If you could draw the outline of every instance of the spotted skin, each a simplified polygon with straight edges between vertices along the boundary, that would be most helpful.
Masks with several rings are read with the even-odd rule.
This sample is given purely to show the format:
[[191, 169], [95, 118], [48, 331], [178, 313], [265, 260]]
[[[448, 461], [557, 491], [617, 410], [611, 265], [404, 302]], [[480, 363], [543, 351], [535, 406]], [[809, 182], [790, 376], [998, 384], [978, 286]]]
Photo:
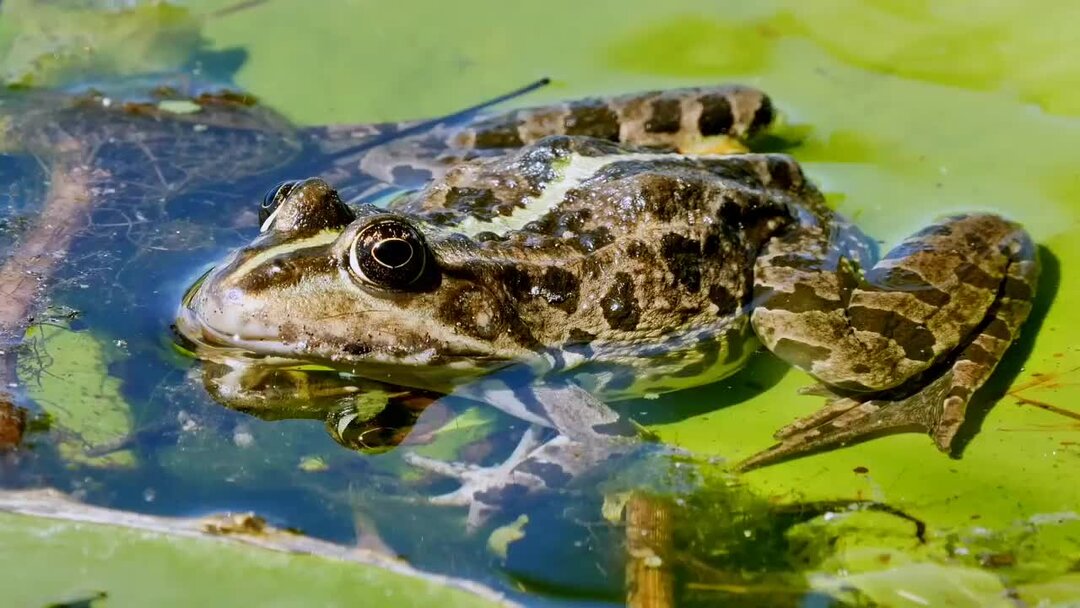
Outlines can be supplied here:
[[[449, 169], [470, 158], [497, 154], [531, 144], [551, 135], [580, 135], [628, 145], [692, 153], [712, 140], [742, 142], [767, 128], [775, 116], [770, 98], [758, 90], [736, 84], [711, 87], [686, 88], [646, 92], [606, 98], [591, 98], [491, 115], [466, 126], [448, 125], [424, 133], [395, 140], [343, 159], [341, 167], [324, 175], [334, 183], [350, 181], [350, 175], [358, 173], [376, 178], [376, 183], [364, 182], [360, 188], [342, 192], [347, 201], [368, 198], [402, 187], [419, 187], [433, 179], [438, 179]], [[409, 128], [414, 122], [379, 126], [377, 136], [386, 137]], [[356, 137], [375, 137], [369, 128], [356, 133]], [[340, 139], [342, 134], [333, 131], [327, 138]]]
[[[481, 474], [478, 469], [428, 464], [436, 472], [452, 472], [467, 485], [452, 497], [484, 505], [486, 499], [568, 478], [551, 467], [562, 463], [570, 473], [585, 467], [581, 453], [618, 453], [638, 432], [604, 403], [716, 382], [741, 368], [760, 340], [773, 354], [816, 377], [828, 402], [821, 411], [780, 430], [777, 445], [741, 464], [744, 470], [894, 430], [924, 429], [943, 451], [950, 447], [971, 395], [984, 383], [1030, 312], [1038, 270], [1033, 244], [1021, 228], [995, 215], [972, 214], [946, 218], [911, 236], [884, 255], [853, 223], [833, 212], [793, 158], [780, 154], [715, 154], [719, 140], [744, 143], [774, 120], [773, 104], [758, 90], [730, 86], [643, 93], [608, 99], [590, 99], [493, 115], [466, 125], [447, 125], [367, 150], [349, 162], [397, 196], [383, 207], [365, 203], [350, 206], [322, 179], [303, 180], [290, 189], [254, 241], [225, 260], [186, 296], [177, 329], [195, 343], [313, 361], [349, 373], [486, 402], [535, 426], [560, 432], [559, 439], [521, 448], [518, 459]], [[396, 269], [374, 268], [394, 281], [387, 286], [358, 271], [354, 258], [358, 236], [377, 222], [395, 226], [395, 247], [419, 274], [395, 278]]]
[[543, 107], [514, 111], [491, 117], [459, 132], [452, 140], [452, 148], [514, 148], [533, 143], [550, 135], [578, 135], [646, 147], [683, 150], [709, 137], [728, 136], [744, 140], [758, 133], [773, 121], [773, 111], [770, 99], [755, 88], [737, 86], [677, 89], [633, 94], [609, 98], [591, 98]]
[[832, 396], [825, 408], [778, 431], [780, 443], [740, 464], [746, 471], [806, 452], [847, 444], [869, 436], [913, 427], [927, 432], [941, 452], [949, 452], [972, 394], [986, 382], [1030, 312], [1038, 274], [1036, 250], [1028, 235], [1015, 224], [994, 215], [974, 214], [947, 218], [906, 239], [860, 277], [839, 251], [838, 257], [824, 241], [808, 242], [814, 233], [775, 239], [756, 263], [753, 327], [767, 348], [820, 380]]

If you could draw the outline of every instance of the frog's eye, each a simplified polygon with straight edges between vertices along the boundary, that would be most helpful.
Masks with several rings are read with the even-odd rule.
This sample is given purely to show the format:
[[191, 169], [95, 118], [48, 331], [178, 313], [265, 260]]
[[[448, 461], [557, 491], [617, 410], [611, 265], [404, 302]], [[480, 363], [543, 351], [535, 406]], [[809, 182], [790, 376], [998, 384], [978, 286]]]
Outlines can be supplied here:
[[380, 219], [359, 230], [349, 250], [349, 267], [357, 277], [378, 287], [389, 289], [405, 289], [423, 276], [427, 263], [427, 248], [420, 234], [409, 223], [396, 219]]
[[280, 183], [268, 190], [260, 204], [259, 211], [260, 232], [264, 232], [272, 225], [274, 217], [279, 209], [281, 204], [293, 189], [299, 182], [295, 180], [289, 180]]

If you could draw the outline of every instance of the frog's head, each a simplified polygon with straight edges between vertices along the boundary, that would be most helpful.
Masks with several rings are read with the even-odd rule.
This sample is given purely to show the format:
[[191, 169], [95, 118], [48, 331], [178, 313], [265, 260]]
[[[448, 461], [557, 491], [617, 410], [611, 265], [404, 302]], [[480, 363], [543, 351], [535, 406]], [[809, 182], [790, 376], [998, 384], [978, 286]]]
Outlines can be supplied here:
[[201, 348], [295, 360], [320, 362], [373, 378], [393, 373], [396, 382], [423, 387], [442, 386], [449, 371], [456, 377], [522, 353], [522, 347], [508, 331], [514, 313], [493, 283], [474, 273], [464, 276], [448, 271], [448, 259], [459, 257], [470, 242], [442, 234], [410, 216], [388, 212], [368, 204], [352, 210], [325, 181], [316, 178], [280, 184], [268, 193], [260, 209], [261, 231], [252, 243], [235, 251], [188, 291], [178, 314], [177, 329]]

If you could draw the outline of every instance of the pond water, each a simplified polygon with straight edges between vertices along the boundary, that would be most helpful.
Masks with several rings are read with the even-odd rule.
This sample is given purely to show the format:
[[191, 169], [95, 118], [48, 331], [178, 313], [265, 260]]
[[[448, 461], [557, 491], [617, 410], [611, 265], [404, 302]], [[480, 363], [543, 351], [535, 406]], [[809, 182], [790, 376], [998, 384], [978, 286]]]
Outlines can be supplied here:
[[[1075, 320], [1080, 200], [1080, 43], [1074, 35], [1080, 8], [1049, 1], [1002, 3], [867, 0], [666, 2], [339, 1], [335, 2], [191, 0], [161, 30], [122, 34], [145, 45], [142, 60], [102, 61], [90, 77], [55, 76], [69, 90], [91, 84], [119, 99], [156, 86], [208, 82], [247, 92], [300, 127], [384, 122], [445, 115], [548, 75], [552, 84], [512, 103], [520, 105], [646, 89], [738, 82], [767, 90], [781, 112], [778, 137], [840, 211], [888, 246], [942, 215], [974, 210], [995, 211], [1023, 223], [1039, 244], [1043, 273], [1033, 316], [973, 410], [955, 459], [940, 454], [923, 433], [890, 436], [735, 476], [722, 467], [769, 446], [773, 430], [818, 408], [821, 399], [797, 394], [811, 379], [761, 352], [739, 374], [715, 385], [628, 403], [623, 409], [667, 442], [714, 461], [695, 491], [678, 495], [677, 548], [708, 566], [697, 587], [684, 579], [683, 605], [945, 605], [1064, 601], [1080, 597], [1080, 335]], [[227, 140], [236, 147], [205, 151], [205, 160], [163, 176], [129, 161], [115, 162], [116, 195], [91, 213], [49, 283], [48, 307], [31, 327], [16, 383], [35, 408], [26, 453], [1, 470], [5, 488], [53, 486], [92, 504], [161, 515], [189, 516], [224, 510], [253, 510], [277, 525], [346, 545], [374, 538], [422, 569], [480, 581], [527, 605], [619, 605], [623, 598], [622, 528], [601, 517], [601, 496], [586, 493], [529, 504], [523, 539], [493, 551], [492, 528], [466, 535], [462, 510], [429, 506], [420, 498], [454, 487], [407, 472], [397, 451], [365, 454], [343, 448], [327, 434], [324, 412], [259, 417], [223, 408], [208, 396], [194, 361], [175, 347], [170, 327], [178, 302], [197, 276], [258, 231], [254, 212], [266, 189], [298, 168], [284, 161], [298, 141], [283, 127], [272, 137]], [[6, 257], [38, 211], [48, 173], [30, 152], [1, 157], [0, 253]], [[461, 404], [439, 407], [450, 428], [418, 449], [446, 458], [463, 449], [480, 458], [512, 447], [512, 420]], [[28, 2], [9, 2], [4, 7], [5, 76], [51, 78], [34, 52], [62, 59], [63, 36], [29, 43], [42, 21]], [[848, 512], [840, 503], [875, 500], [926, 524], [925, 543], [915, 537], [909, 520], [879, 511]], [[683, 478], [666, 463], [652, 468], [669, 493]], [[263, 160], [267, 171], [222, 170], [239, 157]], [[10, 115], [28, 112], [13, 96], [4, 103]], [[79, 40], [87, 26], [73, 19], [69, 37]], [[114, 41], [90, 38], [106, 57]], [[613, 487], [633, 487], [615, 471]]]

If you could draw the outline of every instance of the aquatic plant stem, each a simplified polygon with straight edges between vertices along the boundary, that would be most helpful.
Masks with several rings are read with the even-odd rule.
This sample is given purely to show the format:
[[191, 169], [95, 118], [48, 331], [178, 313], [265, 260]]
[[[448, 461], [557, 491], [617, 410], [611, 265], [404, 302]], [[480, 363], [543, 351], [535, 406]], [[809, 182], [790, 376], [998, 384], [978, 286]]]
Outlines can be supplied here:
[[50, 171], [50, 184], [45, 203], [37, 222], [24, 236], [19, 244], [0, 269], [0, 348], [7, 357], [12, 355], [10, 347], [19, 344], [30, 321], [34, 303], [54, 269], [64, 258], [73, 238], [86, 224], [91, 206], [91, 184], [101, 175], [84, 165], [61, 162], [53, 165]]
[[16, 366], [17, 348], [32, 318], [35, 303], [56, 266], [63, 260], [74, 236], [85, 226], [91, 206], [91, 184], [97, 173], [84, 165], [59, 162], [51, 166], [49, 187], [44, 206], [36, 224], [28, 231], [0, 269], [0, 450], [15, 448], [21, 443], [26, 421], [26, 409], [18, 405], [18, 394], [13, 390], [18, 385]]
[[626, 570], [627, 608], [671, 608], [675, 606], [672, 552], [672, 506], [665, 500], [635, 492], [628, 501], [625, 512], [627, 552], [628, 556]]

